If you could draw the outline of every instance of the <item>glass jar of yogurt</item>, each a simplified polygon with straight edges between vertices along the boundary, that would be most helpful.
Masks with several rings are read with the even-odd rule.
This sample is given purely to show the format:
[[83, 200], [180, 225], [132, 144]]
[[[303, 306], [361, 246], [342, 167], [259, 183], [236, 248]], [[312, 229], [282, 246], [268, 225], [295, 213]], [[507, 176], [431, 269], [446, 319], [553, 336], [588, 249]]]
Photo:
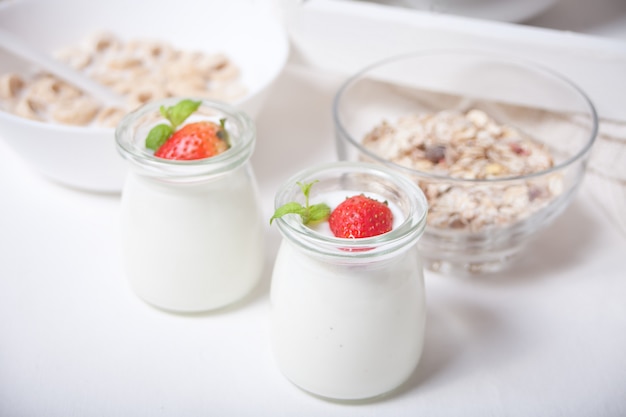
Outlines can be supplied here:
[[283, 237], [275, 263], [271, 287], [271, 341], [276, 363], [285, 376], [300, 388], [319, 396], [342, 400], [355, 400], [375, 397], [392, 391], [410, 377], [419, 361], [422, 352], [426, 311], [422, 267], [416, 245], [425, 228], [427, 204], [423, 193], [414, 183], [383, 167], [360, 163], [338, 162], [306, 170], [289, 179], [276, 195], [275, 204], [277, 208], [293, 201], [303, 203], [304, 197], [298, 184], [316, 182], [310, 189], [310, 204], [326, 203], [333, 208], [345, 198], [362, 193], [380, 201], [387, 201], [394, 216], [394, 228], [383, 235], [358, 239], [335, 238], [326, 223], [313, 228], [303, 224], [299, 216], [291, 214], [278, 218], [276, 222]]
[[116, 128], [116, 139], [119, 152], [128, 161], [130, 168], [122, 193], [121, 213], [123, 258], [126, 274], [135, 293], [146, 302], [163, 309], [178, 312], [195, 312], [211, 310], [223, 307], [241, 299], [250, 292], [260, 279], [264, 263], [263, 243], [264, 233], [256, 181], [249, 159], [253, 152], [256, 136], [254, 124], [246, 115], [223, 103], [203, 101], [199, 109], [189, 117], [188, 122], [207, 120], [216, 122], [225, 119], [231, 147], [224, 152], [209, 158], [187, 161], [162, 159], [154, 156], [144, 145], [149, 129], [164, 121], [159, 113], [160, 106], [173, 106], [178, 99], [167, 99], [150, 103], [127, 115]]

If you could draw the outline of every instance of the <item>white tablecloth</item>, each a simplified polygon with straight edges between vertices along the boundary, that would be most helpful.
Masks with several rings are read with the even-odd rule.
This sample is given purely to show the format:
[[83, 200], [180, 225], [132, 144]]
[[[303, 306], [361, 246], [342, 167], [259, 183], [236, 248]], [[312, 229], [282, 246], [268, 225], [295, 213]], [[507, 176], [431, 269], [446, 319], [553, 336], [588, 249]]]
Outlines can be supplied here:
[[[262, 284], [242, 303], [219, 313], [183, 316], [160, 312], [134, 297], [124, 277], [119, 256], [118, 195], [98, 195], [68, 189], [43, 179], [0, 141], [0, 416], [328, 416], [624, 416], [626, 407], [626, 239], [610, 224], [585, 185], [571, 207], [549, 228], [510, 271], [494, 277], [468, 280], [427, 273], [428, 322], [423, 360], [409, 381], [394, 394], [379, 401], [356, 405], [337, 404], [315, 398], [294, 387], [280, 374], [272, 359], [268, 336], [268, 294], [271, 266], [280, 237], [277, 229], [267, 227], [267, 266]], [[330, 103], [335, 90], [344, 78], [290, 65], [279, 80], [270, 100], [258, 119], [258, 144], [253, 161], [262, 192], [264, 214], [269, 220], [275, 190], [290, 175], [305, 166], [335, 159]]]

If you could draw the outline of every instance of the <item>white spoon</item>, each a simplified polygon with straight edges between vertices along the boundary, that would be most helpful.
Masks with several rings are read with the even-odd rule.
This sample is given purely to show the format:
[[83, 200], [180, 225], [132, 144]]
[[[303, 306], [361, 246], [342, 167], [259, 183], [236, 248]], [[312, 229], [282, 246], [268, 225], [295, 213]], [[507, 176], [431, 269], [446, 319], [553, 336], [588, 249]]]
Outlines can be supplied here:
[[84, 92], [101, 101], [106, 104], [116, 106], [123, 106], [124, 101], [120, 96], [110, 89], [94, 81], [83, 74], [77, 71], [39, 51], [26, 44], [20, 39], [14, 35], [0, 28], [0, 47], [17, 56], [39, 66], [40, 67], [61, 79], [79, 88]]

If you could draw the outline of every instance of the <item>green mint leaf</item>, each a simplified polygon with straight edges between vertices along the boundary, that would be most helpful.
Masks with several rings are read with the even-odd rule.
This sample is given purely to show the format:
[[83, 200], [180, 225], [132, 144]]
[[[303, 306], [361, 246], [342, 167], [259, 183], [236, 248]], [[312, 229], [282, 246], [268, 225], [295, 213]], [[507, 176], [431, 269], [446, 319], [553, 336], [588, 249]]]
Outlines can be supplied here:
[[159, 109], [160, 113], [163, 117], [169, 121], [169, 115], [168, 110], [169, 108], [164, 107], [166, 106], [161, 105]]
[[174, 132], [171, 126], [164, 124], [160, 124], [153, 127], [148, 134], [146, 138], [145, 143], [146, 148], [156, 151], [171, 135]]
[[220, 124], [220, 129], [217, 133], [217, 137], [224, 141], [229, 147], [231, 146], [229, 134], [225, 127], [226, 119], [227, 118], [223, 118], [219, 120]]
[[195, 101], [188, 99], [184, 99], [179, 102], [173, 106], [167, 108], [161, 107], [160, 111], [163, 116], [172, 124], [173, 129], [175, 129], [179, 126], [194, 112], [200, 107], [202, 101]]
[[286, 203], [286, 204], [278, 208], [270, 220], [270, 225], [275, 218], [282, 217], [284, 214], [293, 213], [300, 215], [304, 224], [317, 223], [327, 220], [330, 215], [331, 210], [329, 206], [324, 203], [316, 204], [312, 206], [309, 205], [309, 196], [311, 187], [318, 181], [314, 181], [310, 183], [297, 183], [305, 197], [305, 206], [303, 206], [299, 203], [295, 202]]
[[308, 198], [310, 193], [310, 190], [313, 184], [317, 182], [318, 181], [314, 181], [310, 183], [305, 183], [297, 182], [297, 184], [301, 189], [306, 198]]
[[330, 207], [324, 203], [319, 203], [321, 204], [316, 204], [308, 208], [308, 222], [304, 224], [313, 223], [318, 223], [326, 220], [329, 218], [331, 211]]
[[287, 214], [298, 214], [301, 216], [303, 216], [306, 210], [301, 204], [294, 202], [290, 202], [278, 208], [273, 215], [270, 220], [270, 224], [272, 224], [273, 220], [281, 217]]
[[308, 209], [309, 205], [309, 198], [310, 190], [313, 185], [319, 181], [316, 180], [309, 183], [303, 183], [297, 182], [297, 184], [301, 189], [301, 190], [305, 197], [305, 205]]

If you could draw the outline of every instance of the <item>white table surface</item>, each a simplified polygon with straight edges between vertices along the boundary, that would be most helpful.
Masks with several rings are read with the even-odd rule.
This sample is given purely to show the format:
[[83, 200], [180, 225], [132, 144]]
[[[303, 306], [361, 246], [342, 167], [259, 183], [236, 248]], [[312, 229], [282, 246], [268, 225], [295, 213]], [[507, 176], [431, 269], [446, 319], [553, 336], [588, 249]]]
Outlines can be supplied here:
[[[299, 390], [283, 378], [273, 362], [268, 337], [268, 295], [271, 265], [280, 238], [277, 229], [267, 227], [267, 266], [262, 283], [244, 302], [219, 313], [185, 316], [164, 313], [141, 302], [131, 291], [123, 275], [119, 255], [119, 195], [98, 195], [68, 189], [43, 179], [0, 141], [0, 416], [416, 416], [624, 416], [626, 407], [626, 239], [615, 230], [583, 189], [570, 207], [509, 272], [486, 279], [462, 279], [427, 273], [428, 319], [424, 355], [414, 375], [396, 393], [380, 401], [357, 405], [336, 404], [315, 398]], [[258, 145], [253, 161], [262, 193], [265, 218], [271, 216], [273, 193], [286, 177], [305, 166], [335, 159], [330, 106], [332, 95], [343, 78], [289, 64], [258, 120]]]

